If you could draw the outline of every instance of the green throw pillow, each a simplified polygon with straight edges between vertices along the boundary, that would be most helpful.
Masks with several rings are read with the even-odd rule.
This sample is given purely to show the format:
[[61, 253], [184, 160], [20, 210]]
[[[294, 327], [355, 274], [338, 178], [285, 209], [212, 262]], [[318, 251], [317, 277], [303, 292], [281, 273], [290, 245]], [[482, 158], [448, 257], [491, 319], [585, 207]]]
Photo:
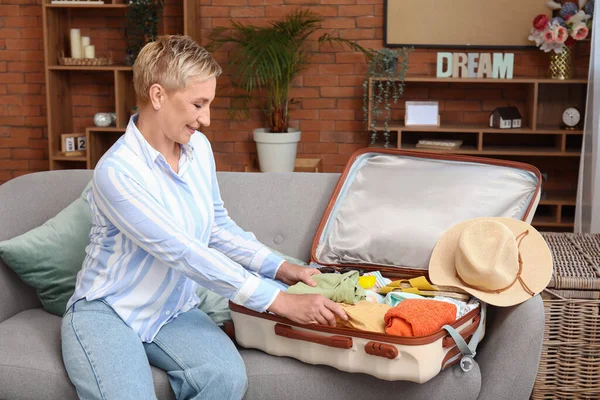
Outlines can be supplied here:
[[91, 217], [90, 208], [83, 194], [55, 216], [40, 226], [12, 239], [0, 242], [0, 256], [9, 267], [27, 284], [36, 289], [37, 294], [44, 308], [49, 312], [60, 316], [64, 313], [66, 305], [74, 290], [76, 281], [76, 276], [81, 268], [85, 255], [85, 248], [89, 242], [89, 235], [91, 228]]
[[[85, 248], [89, 242], [89, 233], [91, 229], [91, 212], [86, 196], [91, 186], [91, 181], [79, 197], [58, 214], [39, 227], [9, 240], [0, 242], [0, 256], [9, 267], [13, 269], [24, 282], [35, 289], [45, 310], [56, 315], [63, 316], [68, 300], [74, 292], [77, 274], [81, 269], [85, 254]], [[199, 285], [197, 294], [200, 299], [198, 307], [219, 325], [230, 319], [228, 300]], [[304, 261], [288, 256], [270, 248], [274, 252], [290, 262], [301, 265], [308, 265]]]

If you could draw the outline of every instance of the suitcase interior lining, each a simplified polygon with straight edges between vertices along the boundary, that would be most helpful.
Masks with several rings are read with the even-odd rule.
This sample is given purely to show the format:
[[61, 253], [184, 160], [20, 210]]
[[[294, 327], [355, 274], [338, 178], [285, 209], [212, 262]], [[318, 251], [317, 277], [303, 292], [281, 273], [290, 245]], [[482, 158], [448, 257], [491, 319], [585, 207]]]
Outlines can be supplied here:
[[417, 157], [398, 154], [386, 154], [367, 152], [357, 157], [348, 173], [321, 233], [316, 249], [316, 262], [326, 265], [356, 265], [386, 267], [398, 267], [422, 270], [427, 269], [431, 253], [439, 237], [453, 225], [469, 218], [492, 216], [498, 216], [522, 219], [535, 198], [539, 182], [534, 172], [519, 168], [475, 162]]

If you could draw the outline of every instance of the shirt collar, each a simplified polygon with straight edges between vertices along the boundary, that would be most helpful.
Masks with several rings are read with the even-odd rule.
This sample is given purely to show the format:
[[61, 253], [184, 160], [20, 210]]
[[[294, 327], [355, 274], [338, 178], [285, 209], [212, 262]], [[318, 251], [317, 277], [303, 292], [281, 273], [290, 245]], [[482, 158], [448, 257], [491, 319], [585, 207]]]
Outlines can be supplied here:
[[[150, 169], [152, 169], [157, 159], [161, 154], [160, 152], [153, 148], [139, 130], [136, 125], [138, 118], [138, 114], [134, 114], [130, 119], [125, 132], [124, 139], [127, 144], [130, 145], [134, 152], [144, 160]], [[181, 145], [182, 155], [191, 160], [193, 160], [194, 149], [193, 144], [190, 143]]]
[[187, 144], [182, 144], [181, 147], [183, 150], [183, 154], [188, 158], [191, 160], [193, 160], [194, 156], [194, 147], [191, 143], [191, 139]]

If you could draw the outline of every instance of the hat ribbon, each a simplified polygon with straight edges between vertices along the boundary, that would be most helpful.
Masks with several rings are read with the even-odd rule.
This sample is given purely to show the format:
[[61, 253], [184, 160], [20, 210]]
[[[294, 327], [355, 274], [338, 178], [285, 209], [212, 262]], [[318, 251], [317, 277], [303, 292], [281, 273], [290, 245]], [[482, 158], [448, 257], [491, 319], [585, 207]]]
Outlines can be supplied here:
[[[524, 290], [532, 297], [536, 294], [530, 290], [521, 277], [523, 263], [520, 250], [519, 249], [518, 256], [519, 270], [514, 280], [507, 286], [499, 289], [491, 290], [477, 286], [471, 285], [465, 282], [457, 273], [456, 275], [459, 280], [463, 285], [483, 292], [490, 293], [500, 293], [507, 290], [511, 287], [518, 281], [519, 281]], [[524, 237], [528, 235], [529, 231], [528, 229], [520, 234], [515, 238], [518, 242], [518, 250]]]

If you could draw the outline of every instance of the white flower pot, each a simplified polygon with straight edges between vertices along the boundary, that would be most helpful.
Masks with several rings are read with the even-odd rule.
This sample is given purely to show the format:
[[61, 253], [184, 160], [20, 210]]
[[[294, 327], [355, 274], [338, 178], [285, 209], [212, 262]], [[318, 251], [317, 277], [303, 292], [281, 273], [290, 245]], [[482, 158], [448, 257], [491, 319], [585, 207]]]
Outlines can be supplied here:
[[272, 133], [264, 128], [259, 128], [254, 130], [254, 139], [256, 143], [260, 168], [261, 172], [294, 172], [297, 149], [297, 144], [300, 140], [301, 136], [301, 131], [289, 127], [288, 133]]

